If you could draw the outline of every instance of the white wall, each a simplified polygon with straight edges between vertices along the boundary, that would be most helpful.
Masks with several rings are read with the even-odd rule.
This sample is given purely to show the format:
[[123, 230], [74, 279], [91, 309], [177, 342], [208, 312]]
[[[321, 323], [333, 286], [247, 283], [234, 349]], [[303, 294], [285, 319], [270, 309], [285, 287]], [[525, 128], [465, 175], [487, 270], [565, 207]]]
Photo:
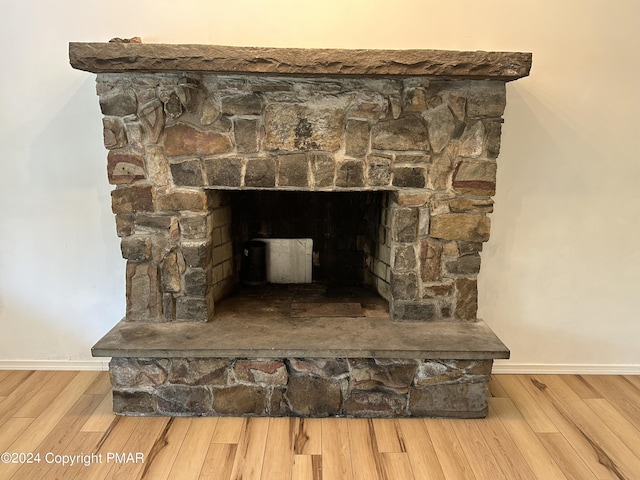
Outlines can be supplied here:
[[1, 0], [0, 139], [0, 366], [17, 366], [19, 361], [81, 363], [90, 360], [90, 347], [124, 315], [124, 266], [111, 212], [99, 108], [92, 75], [68, 67], [68, 41], [106, 41], [113, 37], [141, 36], [145, 42], [192, 43], [287, 47], [400, 48], [531, 51], [534, 59], [531, 76], [509, 84], [491, 241], [485, 246], [480, 284], [480, 314], [512, 350], [512, 359], [497, 366], [503, 370], [640, 371], [640, 224], [640, 161], [640, 94], [636, 84], [640, 73], [639, 3], [622, 0], [580, 0], [520, 2], [509, 0], [452, 0], [448, 2], [421, 0], [326, 0], [318, 2], [246, 0], [176, 1]]

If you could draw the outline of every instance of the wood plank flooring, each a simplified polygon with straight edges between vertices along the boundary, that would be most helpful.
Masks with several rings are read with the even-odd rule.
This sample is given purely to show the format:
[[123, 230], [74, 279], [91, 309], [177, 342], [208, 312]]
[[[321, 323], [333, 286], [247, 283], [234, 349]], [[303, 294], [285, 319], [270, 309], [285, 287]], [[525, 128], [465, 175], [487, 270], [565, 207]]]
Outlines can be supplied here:
[[492, 376], [489, 416], [481, 420], [425, 419], [172, 418], [115, 417], [110, 410], [110, 386], [107, 372], [0, 371], [0, 479], [136, 479], [289, 480], [558, 479], [640, 479], [640, 378], [629, 376], [528, 375], [496, 375]]

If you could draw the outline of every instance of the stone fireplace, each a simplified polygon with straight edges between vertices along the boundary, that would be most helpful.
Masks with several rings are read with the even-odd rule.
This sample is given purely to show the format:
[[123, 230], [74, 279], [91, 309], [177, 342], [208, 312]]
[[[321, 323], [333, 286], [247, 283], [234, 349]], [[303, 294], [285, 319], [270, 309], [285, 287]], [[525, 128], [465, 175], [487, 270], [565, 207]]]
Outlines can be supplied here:
[[[112, 205], [126, 268], [126, 317], [93, 348], [93, 355], [110, 357], [115, 413], [137, 415], [443, 416], [480, 417], [486, 414], [489, 376], [493, 358], [508, 358], [509, 351], [476, 315], [480, 251], [489, 234], [505, 96], [505, 83], [529, 74], [530, 53], [273, 49], [113, 42], [69, 44], [72, 67], [97, 73], [97, 89], [102, 113]], [[257, 285], [244, 281], [247, 241], [308, 239], [312, 246], [311, 279], [306, 283]]]

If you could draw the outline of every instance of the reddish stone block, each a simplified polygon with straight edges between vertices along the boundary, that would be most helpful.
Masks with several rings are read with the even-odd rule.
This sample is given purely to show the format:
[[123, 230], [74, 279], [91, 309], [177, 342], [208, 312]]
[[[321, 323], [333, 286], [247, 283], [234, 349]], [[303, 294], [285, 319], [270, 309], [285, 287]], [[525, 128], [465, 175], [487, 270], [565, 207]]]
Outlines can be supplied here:
[[477, 312], [478, 303], [477, 280], [473, 279], [461, 278], [456, 280], [457, 300], [455, 311], [456, 318], [463, 320], [475, 320]]
[[238, 360], [235, 365], [233, 371], [238, 381], [252, 383], [262, 385], [287, 385], [288, 377], [286, 367], [282, 361], [264, 360]]

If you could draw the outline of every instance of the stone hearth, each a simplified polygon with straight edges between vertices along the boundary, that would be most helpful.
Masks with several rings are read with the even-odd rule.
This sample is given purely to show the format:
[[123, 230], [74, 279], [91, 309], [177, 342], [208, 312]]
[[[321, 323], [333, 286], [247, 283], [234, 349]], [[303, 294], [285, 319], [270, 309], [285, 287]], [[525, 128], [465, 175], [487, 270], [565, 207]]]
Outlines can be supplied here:
[[[488, 240], [506, 82], [529, 74], [531, 54], [483, 52], [267, 49], [192, 45], [151, 45], [131, 43], [71, 43], [71, 66], [95, 73], [103, 120], [108, 179], [114, 186], [112, 205], [126, 267], [126, 317], [93, 348], [93, 355], [113, 357], [110, 366], [116, 413], [154, 415], [448, 416], [477, 417], [486, 415], [489, 376], [493, 358], [508, 358], [509, 351], [482, 321], [476, 318], [481, 245]], [[242, 287], [243, 247], [251, 238], [312, 238], [314, 251], [313, 284]]]

